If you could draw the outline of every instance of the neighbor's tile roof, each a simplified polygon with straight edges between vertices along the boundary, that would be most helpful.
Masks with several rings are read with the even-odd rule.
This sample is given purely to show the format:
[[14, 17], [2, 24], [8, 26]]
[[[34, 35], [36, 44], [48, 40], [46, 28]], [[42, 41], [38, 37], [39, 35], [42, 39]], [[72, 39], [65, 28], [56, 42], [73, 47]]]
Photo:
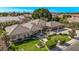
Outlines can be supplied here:
[[24, 18], [21, 16], [16, 16], [14, 17], [10, 16], [6, 16], [8, 17], [0, 17], [0, 22], [4, 22], [15, 21], [20, 21], [20, 18]]
[[74, 17], [66, 19], [70, 22], [79, 22], [79, 18], [77, 17]]

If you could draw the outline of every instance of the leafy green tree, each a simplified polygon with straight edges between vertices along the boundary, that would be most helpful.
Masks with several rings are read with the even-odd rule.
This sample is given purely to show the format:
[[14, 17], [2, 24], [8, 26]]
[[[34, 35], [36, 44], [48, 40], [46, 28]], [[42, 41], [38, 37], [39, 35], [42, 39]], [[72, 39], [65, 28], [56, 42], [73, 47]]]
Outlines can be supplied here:
[[61, 18], [57, 16], [55, 17], [53, 17], [53, 21], [60, 21]]
[[59, 21], [67, 26], [68, 26], [69, 23], [67, 19], [72, 16], [68, 15], [66, 15], [64, 14]]
[[36, 9], [32, 14], [32, 17], [35, 19], [43, 18], [44, 20], [49, 21], [52, 19], [52, 15], [47, 9], [43, 8], [38, 8], [40, 9]]
[[70, 18], [72, 16], [70, 15], [63, 15], [64, 20], [66, 18]]

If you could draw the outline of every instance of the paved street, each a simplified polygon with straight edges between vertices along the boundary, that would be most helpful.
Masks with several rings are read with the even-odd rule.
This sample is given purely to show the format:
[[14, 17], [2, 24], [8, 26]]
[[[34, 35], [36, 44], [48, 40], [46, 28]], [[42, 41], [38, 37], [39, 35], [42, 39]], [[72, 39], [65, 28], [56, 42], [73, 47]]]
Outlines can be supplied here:
[[76, 42], [72, 45], [71, 45], [63, 50], [64, 51], [79, 51], [79, 41]]

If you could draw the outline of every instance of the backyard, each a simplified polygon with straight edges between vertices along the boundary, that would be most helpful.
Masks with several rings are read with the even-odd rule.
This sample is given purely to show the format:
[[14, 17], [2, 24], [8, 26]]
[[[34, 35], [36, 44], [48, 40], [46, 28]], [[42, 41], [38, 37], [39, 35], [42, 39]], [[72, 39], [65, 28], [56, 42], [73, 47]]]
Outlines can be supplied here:
[[[19, 52], [21, 50], [28, 51], [47, 51], [48, 50], [46, 46], [42, 48], [39, 48], [35, 45], [39, 43], [39, 39], [29, 39], [22, 42], [16, 43], [14, 43], [15, 47], [17, 47]], [[10, 48], [10, 50], [11, 50], [11, 49]]]

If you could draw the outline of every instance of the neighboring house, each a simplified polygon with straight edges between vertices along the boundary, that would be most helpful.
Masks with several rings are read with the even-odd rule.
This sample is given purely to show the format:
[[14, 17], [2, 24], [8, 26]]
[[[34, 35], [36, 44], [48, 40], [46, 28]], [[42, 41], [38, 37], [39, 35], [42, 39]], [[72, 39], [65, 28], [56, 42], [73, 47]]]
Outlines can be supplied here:
[[79, 18], [79, 14], [71, 14], [70, 13], [71, 17], [75, 17]]
[[17, 21], [23, 21], [21, 19], [25, 18], [22, 16], [13, 16], [15, 17], [11, 16], [7, 16], [5, 17], [0, 17], [0, 23], [5, 22]]
[[29, 22], [22, 24], [18, 24], [11, 26], [5, 28], [6, 31], [8, 36], [9, 36], [11, 41], [17, 41], [15, 42], [21, 41], [30, 36], [34, 34], [35, 33], [37, 33], [47, 27], [49, 30], [49, 28], [52, 29], [62, 28], [63, 26], [61, 23], [53, 21], [49, 22], [48, 22], [38, 19], [34, 20], [32, 20]]
[[70, 22], [68, 23], [77, 22], [78, 23], [79, 22], [79, 18], [77, 17], [74, 17], [66, 19]]

